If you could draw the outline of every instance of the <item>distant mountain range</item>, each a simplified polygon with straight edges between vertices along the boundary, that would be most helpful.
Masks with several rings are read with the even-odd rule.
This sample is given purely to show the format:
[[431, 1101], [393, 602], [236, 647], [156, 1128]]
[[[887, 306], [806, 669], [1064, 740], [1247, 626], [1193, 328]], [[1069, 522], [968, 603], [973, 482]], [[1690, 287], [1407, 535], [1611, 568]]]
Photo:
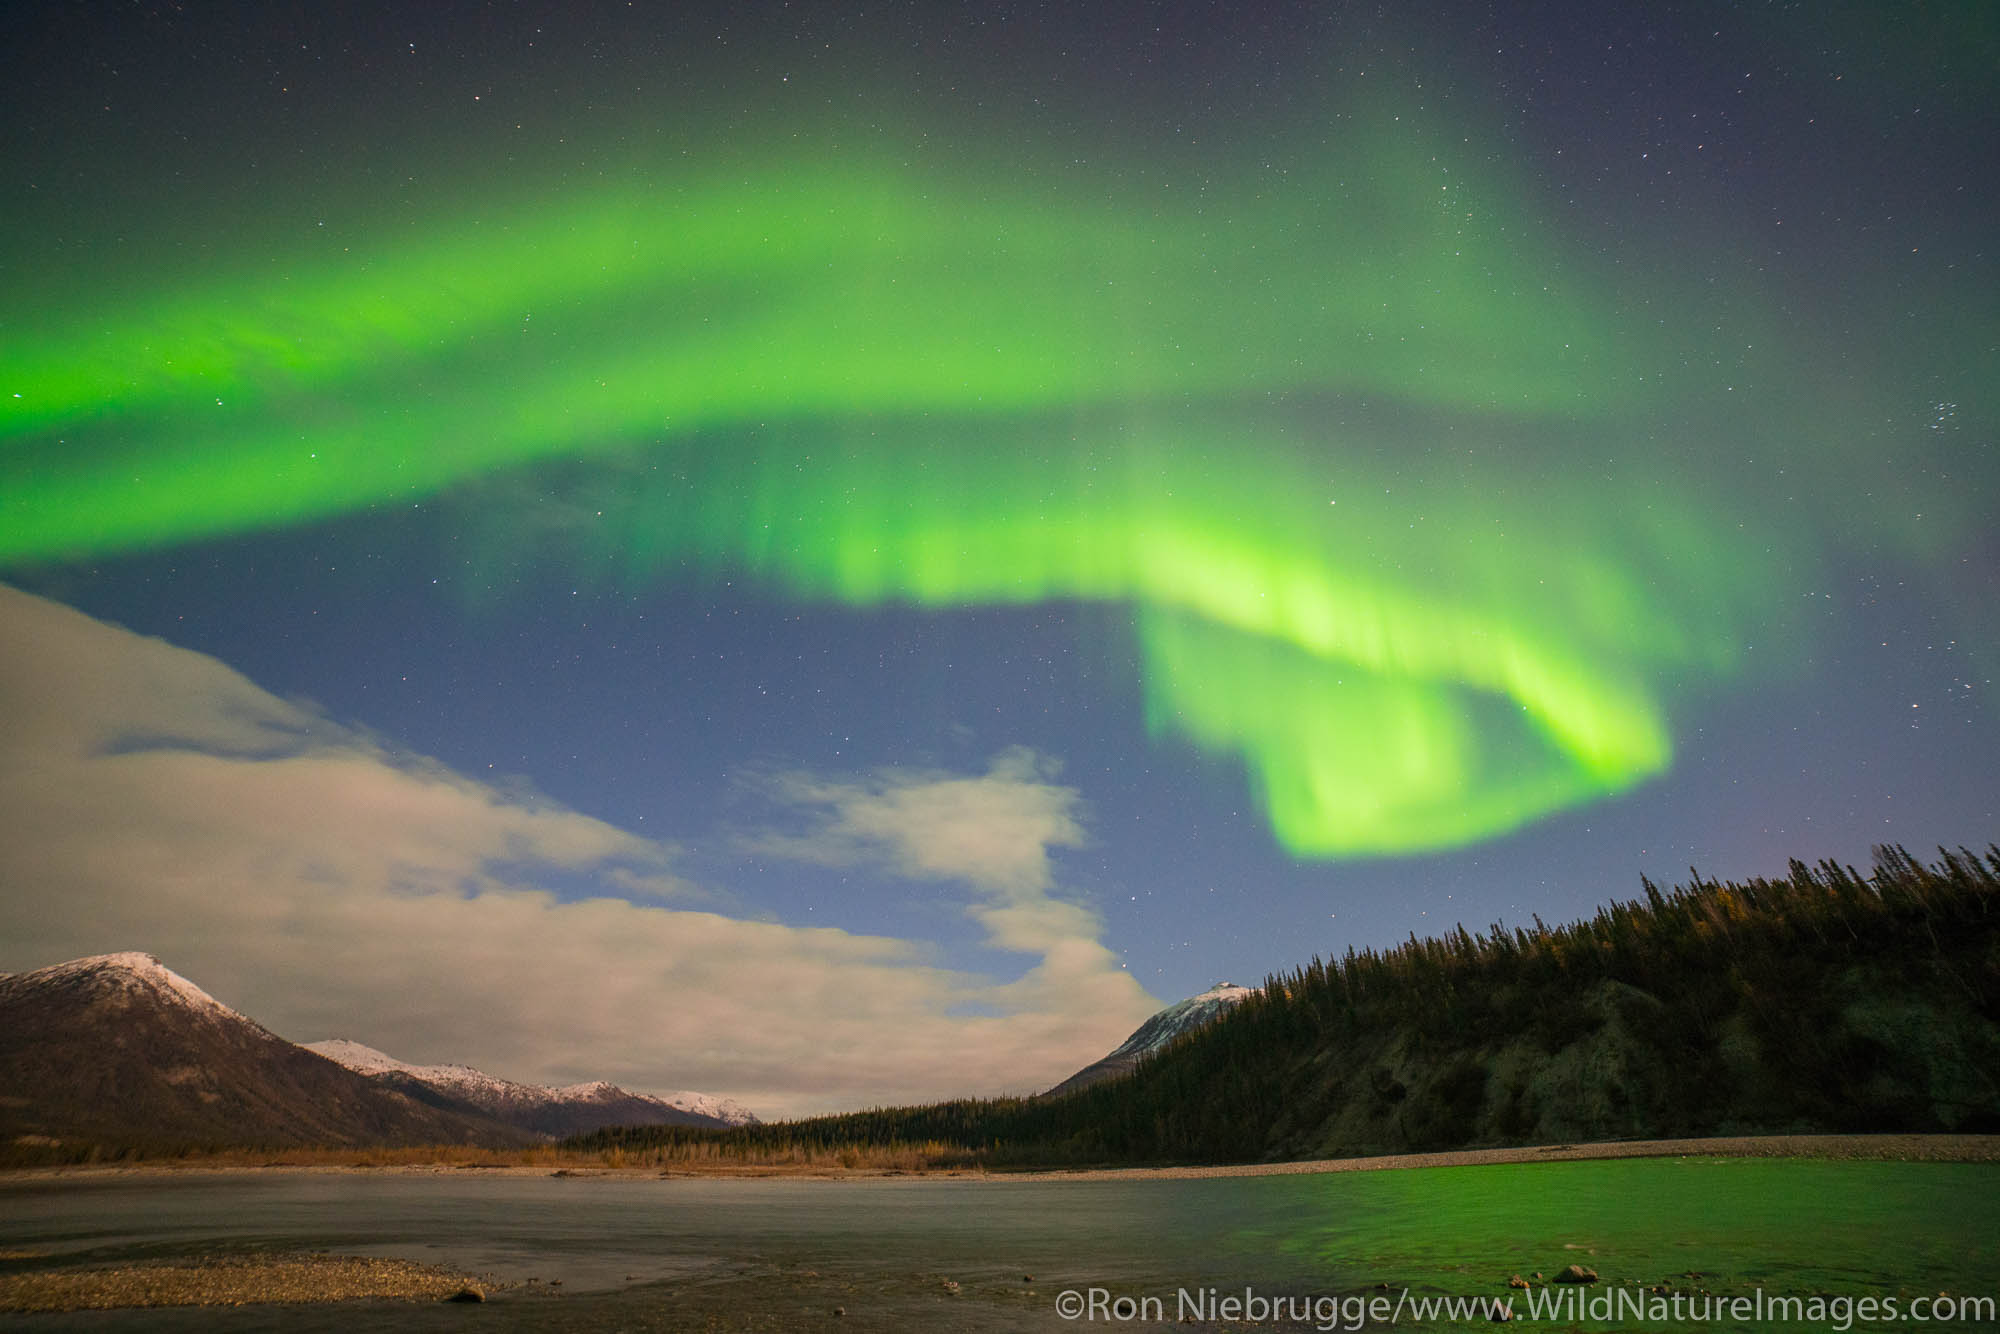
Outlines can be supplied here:
[[1255, 989], [1224, 982], [1156, 1013], [1112, 1052], [1048, 1090], [1046, 1096], [1064, 1094], [1132, 1071], [1142, 1059], [1160, 1053], [1182, 1036], [1207, 1026], [1234, 1005], [1257, 993]]
[[713, 1127], [756, 1123], [758, 1118], [740, 1103], [704, 1094], [683, 1091], [664, 1098], [632, 1093], [602, 1080], [557, 1088], [504, 1080], [463, 1065], [410, 1065], [357, 1042], [336, 1038], [305, 1044], [306, 1048], [378, 1083], [433, 1106], [481, 1115], [558, 1139], [614, 1125], [665, 1124]]
[[513, 1148], [612, 1124], [735, 1125], [756, 1120], [736, 1103], [693, 1093], [658, 1099], [599, 1082], [556, 1089], [513, 1083], [461, 1066], [410, 1066], [353, 1042], [327, 1042], [310, 1049], [279, 1038], [145, 953], [120, 953], [81, 959], [21, 974], [0, 974], [0, 1144], [55, 1147], [88, 1144], [121, 1149], [452, 1144]]

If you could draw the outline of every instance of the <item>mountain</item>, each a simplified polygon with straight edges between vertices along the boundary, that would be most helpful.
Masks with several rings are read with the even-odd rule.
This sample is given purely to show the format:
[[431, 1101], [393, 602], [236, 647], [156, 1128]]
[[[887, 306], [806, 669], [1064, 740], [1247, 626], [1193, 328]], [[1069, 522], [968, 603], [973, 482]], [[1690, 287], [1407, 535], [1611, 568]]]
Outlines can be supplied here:
[[412, 1065], [354, 1041], [333, 1039], [307, 1044], [307, 1048], [379, 1084], [433, 1106], [480, 1115], [546, 1136], [565, 1137], [616, 1125], [671, 1125], [721, 1127], [755, 1123], [757, 1118], [738, 1103], [706, 1094], [683, 1092], [662, 1098], [630, 1092], [604, 1081], [557, 1087], [524, 1084], [499, 1078], [464, 1065]]
[[1209, 1025], [1232, 1006], [1255, 994], [1256, 990], [1224, 981], [1204, 992], [1180, 1002], [1155, 1014], [1113, 1051], [1047, 1091], [1046, 1097], [1070, 1092], [1132, 1071], [1141, 1060], [1164, 1050], [1181, 1037]]
[[529, 1143], [533, 1135], [495, 1120], [427, 1105], [277, 1037], [145, 953], [117, 953], [81, 959], [21, 974], [0, 974], [0, 1143], [162, 1150], [183, 1147], [473, 1143], [500, 1147]]

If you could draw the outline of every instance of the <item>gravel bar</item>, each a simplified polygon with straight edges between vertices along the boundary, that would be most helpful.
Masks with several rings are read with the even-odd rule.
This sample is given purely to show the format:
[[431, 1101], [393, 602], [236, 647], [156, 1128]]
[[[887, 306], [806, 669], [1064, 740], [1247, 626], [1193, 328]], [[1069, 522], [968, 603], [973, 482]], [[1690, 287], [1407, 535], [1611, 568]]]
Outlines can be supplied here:
[[47, 1312], [113, 1308], [329, 1302], [357, 1299], [445, 1300], [465, 1291], [482, 1292], [472, 1278], [433, 1266], [392, 1259], [305, 1254], [279, 1254], [266, 1257], [247, 1256], [85, 1268], [59, 1268], [0, 1275], [0, 1312]]

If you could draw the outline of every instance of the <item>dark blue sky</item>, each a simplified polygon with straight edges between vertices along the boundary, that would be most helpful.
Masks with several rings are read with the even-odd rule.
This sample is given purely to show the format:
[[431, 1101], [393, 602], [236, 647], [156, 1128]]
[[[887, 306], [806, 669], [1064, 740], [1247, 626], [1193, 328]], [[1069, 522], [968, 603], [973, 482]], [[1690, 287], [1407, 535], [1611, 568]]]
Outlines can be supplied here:
[[[657, 1088], [699, 1082], [765, 1112], [1048, 1083], [1121, 1036], [1154, 1002], [1426, 933], [1586, 915], [1640, 882], [1779, 873], [1790, 856], [1866, 863], [1873, 843], [1984, 845], [2000, 829], [1993, 384], [1996, 22], [1984, 6], [1448, 5], [1428, 17], [1383, 17], [1367, 6], [351, 7], [303, 18], [113, 6], [20, 6], [6, 22], [0, 393], [43, 394], [52, 329], [138, 330], [90, 371], [110, 386], [70, 420], [10, 424], [4, 519], [83, 535], [13, 551], [0, 576], [16, 588], [230, 667], [271, 697], [215, 686], [196, 722], [167, 687], [143, 707], [89, 693], [102, 680], [164, 681], [208, 670], [12, 601], [17, 713], [75, 712], [74, 784], [7, 875], [1, 968], [85, 951], [180, 950], [167, 962], [283, 1027], [332, 1026], [408, 1059], [482, 1059], [534, 1077], [611, 1073]], [[1631, 655], [1600, 645], [1577, 659], [1656, 704], [1672, 756], [1510, 827], [1364, 855], [1302, 853], [1275, 829], [1250, 751], [1198, 743], [1191, 723], [1148, 724], [1158, 670], [1139, 618], [1161, 597], [1144, 569], [1131, 596], [828, 596], [800, 566], [663, 537], [665, 557], [593, 560], [575, 516], [592, 495], [619, 495], [602, 440], [443, 469], [399, 491], [318, 495], [311, 471], [261, 509], [174, 524], [171, 503], [134, 538], [102, 535], [128, 502], [112, 483], [129, 461], [203, 468], [215, 515], [243, 457], [294, 429], [429, 468], [430, 440], [396, 424], [474, 402], [470, 423], [511, 424], [566, 409], [514, 395], [539, 362], [426, 360], [463, 331], [439, 316], [467, 276], [411, 270], [359, 354], [393, 363], [397, 379], [333, 379], [295, 413], [275, 379], [226, 382], [264, 414], [234, 443], [175, 433], [186, 403], [154, 407], [135, 388], [156, 364], [190, 364], [211, 335], [254, 342], [241, 292], [282, 292], [353, 250], [392, 257], [486, 231], [515, 238], [643, 160], [649, 189], [681, 190], [677, 162], [717, 163], [772, 197], [824, 172], [834, 198], [886, 152], [926, 183], [927, 226], [1046, 225], [1048, 255], [1092, 211], [1004, 213], [995, 201], [1109, 200], [1133, 247], [1172, 247], [1178, 230], [1296, 240], [1218, 262], [1281, 293], [1329, 274], [1331, 298], [1379, 283], [1417, 308], [1451, 280], [1406, 272], [1397, 194], [1434, 179], [1443, 148], [1399, 158], [1402, 116], [1464, 153], [1466, 212], [1538, 220], [1486, 237], [1490, 281], [1526, 308], [1565, 292], [1607, 337], [1572, 409], [1542, 404], [1492, 427], [1483, 407], [1422, 386], [1483, 371], [1491, 327], [1454, 329], [1448, 298], [1393, 334], [1432, 359], [1414, 367], [1369, 350], [1360, 381], [1316, 368], [1345, 314], [1248, 321], [1229, 356], [1139, 385], [1194, 298], [1168, 273], [1130, 308], [1133, 391], [996, 407], [1000, 381], [894, 410], [840, 406], [840, 428], [890, 461], [919, 421], [927, 449], [1019, 448], [1022, 471], [1062, 476], [1061, 410], [1140, 439], [1239, 416], [1284, 443], [1221, 446], [1218, 478], [1339, 465], [1349, 415], [1389, 421], [1364, 461], [1382, 494], [1347, 566], [1455, 606], [1452, 579], [1483, 578], [1471, 523], [1496, 515], [1495, 581], [1616, 565], [1658, 519], [1666, 556], [1630, 558], [1634, 644], [1669, 631], [1712, 646]], [[493, 975], [524, 966], [470, 924], [507, 894], [549, 892], [545, 931], [578, 1015], [617, 1007], [585, 983], [645, 957], [631, 941], [721, 933], [697, 952], [666, 955], [617, 1004], [713, 991], [740, 947], [760, 980], [878, 936], [906, 951], [854, 987], [881, 993], [810, 1045], [854, 1056], [901, 1005], [930, 1005], [923, 1050], [992, 1053], [931, 1069], [854, 1060], [851, 1082], [809, 1067], [791, 1046], [737, 1060], [698, 1034], [785, 1021], [753, 1006], [696, 1015], [639, 1056], [580, 1047], [574, 1025], [493, 1036]], [[342, 859], [265, 822], [211, 895], [193, 885], [216, 846], [243, 849], [222, 813], [90, 765], [158, 735], [187, 764], [229, 753], [228, 719], [299, 708], [236, 780], [271, 791], [315, 762], [520, 826], [435, 838], [436, 828], [349, 816], [356, 846], [380, 836], [381, 864]], [[952, 302], [991, 302], [996, 339], [1047, 319], [1050, 340], [1098, 330], [1090, 298], [1023, 290], [1017, 312], [972, 242], [936, 242], [941, 344], [957, 336]], [[725, 264], [687, 290], [687, 355], [790, 278]], [[739, 416], [616, 446], [720, 458], [765, 428], [751, 392], [716, 382], [715, 411]], [[1388, 222], [1383, 240], [1321, 254], [1302, 216], [1365, 173]], [[481, 964], [366, 943], [413, 900]], [[138, 800], [131, 855], [102, 864], [61, 821]], [[652, 297], [572, 299], [602, 326], [643, 336]], [[866, 480], [893, 514], [936, 498], [883, 462]], [[545, 343], [550, 366], [617, 365], [622, 341]], [[1473, 735], [1516, 705], [1466, 681], [1452, 686]], [[435, 1010], [419, 1022], [386, 1000], [427, 976]], [[1264, 515], [1232, 500], [1225, 540], [1256, 543]], [[641, 914], [632, 930], [592, 922], [590, 902]], [[1433, 571], [1420, 524], [1456, 525]], [[23, 741], [10, 762], [23, 783], [47, 755]], [[772, 418], [801, 410], [777, 371]], [[569, 223], [521, 253], [561, 255]]]

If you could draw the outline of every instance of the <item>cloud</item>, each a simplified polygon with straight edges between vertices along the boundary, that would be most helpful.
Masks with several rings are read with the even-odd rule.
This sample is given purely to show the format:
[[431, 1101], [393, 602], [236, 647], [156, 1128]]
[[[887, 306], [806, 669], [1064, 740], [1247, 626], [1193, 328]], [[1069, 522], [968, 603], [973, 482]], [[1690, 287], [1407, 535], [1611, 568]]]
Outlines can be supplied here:
[[766, 796], [806, 817], [806, 832], [764, 832], [744, 840], [755, 851], [828, 865], [876, 865], [913, 880], [960, 881], [981, 894], [966, 907], [997, 949], [1042, 956], [1042, 962], [1022, 981], [1023, 990], [1079, 984], [1117, 965], [1115, 957], [1100, 941], [1102, 922], [1085, 907], [1056, 897], [1050, 849], [1086, 845], [1080, 793], [1054, 782], [1056, 762], [1020, 746], [995, 755], [985, 776], [969, 777], [926, 771], [883, 770], [864, 781], [834, 780], [802, 773], [780, 775], [761, 784]]
[[[690, 909], [669, 848], [532, 794], [501, 790], [391, 748], [306, 703], [282, 700], [215, 660], [2, 586], [0, 593], [0, 949], [0, 967], [18, 970], [112, 949], [146, 949], [281, 1034], [300, 1040], [347, 1035], [416, 1061], [461, 1060], [513, 1078], [558, 1082], [603, 1077], [643, 1090], [697, 1088], [738, 1097], [766, 1115], [1032, 1088], [1056, 1081], [1118, 1041], [1156, 1006], [1101, 943], [1091, 914], [1049, 897], [1048, 849], [1081, 842], [1077, 794], [1049, 783], [1042, 760], [1010, 751], [984, 777], [801, 787], [798, 799], [823, 811], [822, 844], [890, 858], [909, 874], [963, 881], [979, 895], [971, 907], [996, 943], [1041, 957], [1024, 975], [1006, 983], [936, 967], [926, 942], [734, 918]], [[568, 902], [535, 887], [536, 872], [592, 876], [607, 896]]]

